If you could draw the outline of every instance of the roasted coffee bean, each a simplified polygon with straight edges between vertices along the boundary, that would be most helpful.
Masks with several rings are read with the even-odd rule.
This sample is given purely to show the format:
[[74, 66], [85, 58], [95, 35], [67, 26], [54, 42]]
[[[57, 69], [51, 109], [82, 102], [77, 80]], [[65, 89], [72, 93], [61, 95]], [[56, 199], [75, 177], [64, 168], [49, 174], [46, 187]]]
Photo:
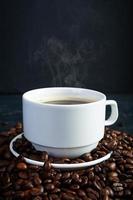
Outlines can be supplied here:
[[103, 200], [110, 200], [109, 195], [105, 193], [103, 197]]
[[25, 180], [23, 183], [23, 188], [26, 189], [30, 189], [34, 187], [33, 183], [29, 180]]
[[51, 191], [55, 189], [55, 188], [54, 184], [50, 183], [48, 183], [45, 185], [45, 189], [48, 191]]
[[99, 143], [99, 145], [100, 149], [106, 152], [107, 153], [109, 153], [109, 151], [103, 144]]
[[71, 164], [77, 164], [79, 162], [75, 160], [73, 160], [72, 159]]
[[122, 163], [121, 165], [120, 163], [119, 168], [123, 173], [125, 169], [125, 167]]
[[125, 180], [129, 178], [129, 179], [132, 178], [132, 175], [127, 174], [123, 173], [120, 174], [122, 175], [120, 175], [123, 180]]
[[19, 178], [26, 179], [28, 178], [28, 174], [24, 171], [20, 171], [18, 174]]
[[131, 151], [123, 150], [122, 152], [123, 156], [126, 156], [130, 158], [133, 158], [133, 152]]
[[112, 172], [108, 173], [108, 176], [111, 177], [117, 177], [118, 175], [119, 174], [115, 172]]
[[73, 173], [72, 176], [72, 180], [75, 182], [79, 182], [79, 179], [80, 177], [78, 173]]
[[[125, 165], [126, 164], [126, 160], [124, 159], [120, 156], [121, 157], [117, 158], [117, 162], [116, 160], [117, 165]], [[118, 168], [117, 167], [117, 169], [118, 169]]]
[[80, 188], [77, 192], [78, 196], [82, 198], [87, 197], [85, 191], [81, 189]]
[[96, 165], [95, 168], [95, 172], [98, 173], [102, 171], [101, 167], [98, 165]]
[[9, 197], [9, 200], [11, 196], [11, 200], [12, 200], [12, 196], [14, 195], [14, 191], [10, 190], [9, 190], [5, 192], [3, 192], [3, 194], [4, 198], [1, 198], [1, 200], [5, 200], [3, 199], [8, 200]]
[[76, 192], [70, 189], [62, 188], [62, 191], [68, 193], [73, 194], [71, 195], [76, 195], [77, 190]]
[[91, 188], [87, 188], [86, 190], [87, 194], [91, 193], [97, 198], [99, 198], [99, 194], [96, 190]]
[[61, 191], [61, 189], [60, 188], [56, 188], [52, 190], [51, 193], [60, 193]]
[[42, 161], [45, 161], [45, 163], [48, 159], [48, 153], [44, 151], [43, 150], [41, 157]]
[[92, 200], [97, 200], [97, 198], [95, 194], [90, 192], [87, 193], [87, 197], [88, 197]]
[[45, 179], [43, 182], [44, 184], [51, 183], [52, 183], [52, 179]]
[[19, 162], [21, 163], [18, 163], [16, 167], [18, 168], [16, 169], [22, 170], [26, 170], [27, 168], [27, 164], [23, 162]]
[[129, 158], [128, 159], [127, 157], [126, 162], [133, 165], [133, 159]]
[[53, 184], [57, 187], [61, 186], [60, 185], [60, 181], [56, 180], [53, 180]]
[[119, 182], [119, 178], [117, 177], [111, 177], [111, 175], [108, 179], [110, 180], [108, 181], [115, 182]]
[[95, 160], [99, 158], [99, 155], [96, 153], [93, 154], [93, 159]]
[[71, 160], [67, 157], [63, 157], [62, 159], [62, 163], [70, 163]]
[[114, 199], [113, 196], [114, 198], [114, 193], [112, 189], [108, 186], [107, 186], [101, 190], [101, 194], [103, 197], [103, 199], [109, 199], [110, 200], [112, 196], [112, 200]]
[[76, 170], [76, 173], [80, 174], [78, 175], [81, 176], [85, 174], [87, 169], [86, 170], [82, 169], [83, 170]]
[[104, 188], [105, 192], [106, 193], [110, 196], [113, 197], [114, 195], [114, 193], [112, 189], [110, 188], [112, 187], [106, 186], [105, 190]]
[[44, 197], [43, 195], [43, 200], [50, 200], [48, 196], [49, 195], [45, 195]]
[[34, 200], [42, 200], [42, 197], [41, 196], [37, 196], [32, 199]]
[[[39, 155], [35, 155], [33, 154], [28, 156], [31, 160], [35, 160], [39, 161], [40, 160], [40, 156]], [[27, 157], [27, 156], [26, 155], [26, 157]]]
[[132, 171], [133, 167], [133, 164], [125, 164], [125, 168], [130, 170], [131, 169]]
[[69, 178], [70, 178], [71, 174], [70, 172], [63, 172], [62, 175], [62, 179], [66, 179], [65, 180]]
[[75, 200], [75, 197], [70, 193], [64, 193], [64, 191], [61, 195], [61, 198], [64, 200]]
[[0, 169], [0, 173], [2, 173], [6, 171], [6, 167], [1, 167]]
[[122, 191], [123, 191], [123, 185], [120, 183], [113, 183], [113, 190], [115, 191], [119, 191], [117, 192]]
[[30, 192], [32, 196], [37, 196], [42, 194], [44, 190], [43, 186], [38, 186], [40, 187], [36, 187], [32, 188]]
[[68, 179], [63, 180], [63, 184], [68, 185], [70, 185], [72, 181], [72, 179], [70, 178]]
[[130, 189], [126, 189], [125, 192], [124, 190], [125, 196], [131, 196], [132, 193]]
[[51, 163], [55, 162], [54, 161], [54, 158], [50, 156], [49, 157], [48, 161]]
[[4, 185], [2, 187], [3, 190], [7, 190], [11, 188], [12, 187], [12, 183], [10, 182], [8, 183], [7, 183]]
[[129, 175], [133, 175], [133, 169], [129, 170], [128, 170], [125, 172]]
[[60, 180], [62, 176], [62, 174], [61, 173], [57, 173], [55, 177], [55, 180]]
[[4, 177], [4, 181], [5, 185], [4, 188], [7, 188], [11, 186], [12, 185], [10, 177], [7, 173]]
[[114, 162], [109, 162], [107, 165], [108, 169], [112, 171], [115, 171], [116, 169], [116, 163]]
[[100, 191], [102, 189], [102, 185], [101, 185], [100, 181], [96, 180], [95, 179], [93, 183], [96, 188]]
[[84, 186], [88, 184], [88, 177], [86, 176], [82, 176], [81, 178], [81, 182], [82, 186]]
[[113, 183], [113, 187], [122, 187], [124, 185], [121, 183]]
[[105, 174], [100, 173], [99, 175], [100, 179], [104, 181], [105, 182], [106, 181], [106, 177]]
[[89, 171], [91, 172], [88, 174], [88, 179], [92, 181], [94, 180], [95, 175], [93, 171]]
[[36, 165], [29, 164], [28, 167], [29, 169], [39, 171], [40, 170], [40, 166]]
[[36, 171], [32, 171], [31, 173], [31, 169], [29, 175], [32, 179], [36, 176], [36, 177], [39, 176], [38, 172], [38, 168]]
[[117, 147], [118, 142], [115, 140], [113, 140], [109, 143], [108, 143], [106, 147], [110, 150], [115, 150]]
[[23, 184], [24, 180], [22, 179], [17, 179], [15, 182], [16, 185], [20, 185]]
[[50, 194], [48, 198], [48, 200], [58, 200], [59, 198], [57, 194]]
[[24, 198], [25, 196], [24, 192], [22, 191], [16, 191], [15, 194], [15, 198]]
[[34, 183], [36, 186], [41, 184], [42, 182], [42, 180], [38, 177], [40, 176], [35, 176], [34, 179]]
[[76, 159], [77, 163], [82, 163], [86, 162], [82, 159], [78, 158]]
[[77, 184], [72, 184], [70, 187], [71, 190], [77, 190], [81, 187]]
[[122, 197], [124, 193], [123, 191], [124, 190], [115, 192], [115, 195], [118, 197]]
[[101, 150], [102, 151], [97, 150], [99, 151], [95, 152], [101, 156], [105, 156], [107, 153], [106, 152]]
[[93, 160], [93, 158], [91, 154], [92, 153], [87, 153], [83, 155], [82, 158], [83, 160], [87, 162]]
[[133, 190], [133, 179], [132, 182], [128, 182], [127, 184], [128, 188]]
[[29, 199], [31, 195], [30, 191], [31, 192], [32, 191], [28, 189], [24, 191], [24, 199]]
[[103, 189], [106, 185], [105, 182], [103, 180], [99, 180], [102, 187]]
[[5, 185], [9, 183], [10, 183], [11, 179], [8, 173], [4, 173], [2, 177], [2, 181], [1, 179], [2, 185], [4, 184]]

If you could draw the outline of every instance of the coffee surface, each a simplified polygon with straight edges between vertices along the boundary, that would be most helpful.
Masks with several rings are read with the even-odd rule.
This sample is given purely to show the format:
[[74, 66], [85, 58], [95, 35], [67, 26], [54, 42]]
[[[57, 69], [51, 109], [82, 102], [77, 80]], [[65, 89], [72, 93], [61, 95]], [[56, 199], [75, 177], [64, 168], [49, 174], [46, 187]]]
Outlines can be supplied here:
[[70, 105], [83, 104], [92, 103], [93, 101], [85, 99], [81, 100], [83, 99], [79, 100], [78, 99], [76, 100], [69, 99], [65, 99], [63, 100], [52, 100], [48, 101], [44, 102], [46, 101], [42, 101], [40, 102], [46, 104], [50, 104], [65, 105]]

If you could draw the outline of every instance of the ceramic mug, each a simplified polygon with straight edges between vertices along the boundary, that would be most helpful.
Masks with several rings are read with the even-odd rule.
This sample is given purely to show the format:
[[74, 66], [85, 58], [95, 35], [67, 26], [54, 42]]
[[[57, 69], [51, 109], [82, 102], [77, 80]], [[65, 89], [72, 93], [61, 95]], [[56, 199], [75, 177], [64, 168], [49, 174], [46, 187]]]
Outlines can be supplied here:
[[[103, 138], [104, 134], [104, 129], [106, 125], [111, 125], [117, 120], [118, 116], [118, 109], [116, 101], [112, 100], [106, 100], [106, 96], [102, 93], [94, 90], [80, 88], [64, 87], [51, 87], [49, 88], [44, 88], [32, 90], [27, 92], [23, 94], [23, 116], [24, 136], [30, 141], [37, 150], [43, 151], [47, 151], [51, 155], [58, 157], [62, 157], [67, 156], [71, 158], [77, 157], [96, 148], [99, 141]], [[107, 105], [111, 106], [111, 114], [107, 120], [105, 120], [106, 110]]]

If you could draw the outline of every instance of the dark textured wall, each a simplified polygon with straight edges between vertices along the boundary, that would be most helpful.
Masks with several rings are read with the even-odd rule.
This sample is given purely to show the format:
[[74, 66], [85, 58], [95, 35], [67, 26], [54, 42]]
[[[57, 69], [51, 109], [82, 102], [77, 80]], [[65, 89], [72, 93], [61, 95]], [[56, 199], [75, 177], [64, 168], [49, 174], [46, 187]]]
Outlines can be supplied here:
[[22, 1], [15, 0], [13, 1], [3, 1], [2, 10], [2, 20], [1, 29], [3, 34], [1, 38], [1, 43], [2, 57], [0, 65], [0, 92], [11, 93], [23, 92], [33, 88], [53, 86], [71, 86], [92, 88], [109, 93], [114, 92], [133, 92], [133, 88], [131, 88], [130, 53], [130, 41], [131, 37], [130, 28], [130, 0], [45, 0], [36, 0]]

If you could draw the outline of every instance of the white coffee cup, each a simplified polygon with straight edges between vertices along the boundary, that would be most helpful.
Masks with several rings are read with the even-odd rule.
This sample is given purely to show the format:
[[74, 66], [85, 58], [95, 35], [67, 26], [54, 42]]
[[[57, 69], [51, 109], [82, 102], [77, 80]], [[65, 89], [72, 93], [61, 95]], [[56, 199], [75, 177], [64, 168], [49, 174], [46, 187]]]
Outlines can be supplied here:
[[[44, 88], [32, 90], [24, 93], [23, 98], [23, 114], [24, 136], [32, 143], [36, 150], [47, 151], [51, 155], [58, 157], [62, 157], [67, 156], [72, 158], [77, 157], [96, 148], [99, 141], [103, 138], [104, 134], [104, 129], [106, 125], [111, 125], [117, 120], [118, 116], [118, 109], [116, 101], [112, 100], [106, 100], [106, 96], [102, 93], [94, 90], [80, 88], [64, 87], [53, 87], [49, 88]], [[84, 101], [84, 103], [78, 104], [55, 104], [50, 102], [59, 100], [76, 101]], [[109, 118], [105, 121], [106, 109], [107, 104], [111, 106], [111, 113]]]

